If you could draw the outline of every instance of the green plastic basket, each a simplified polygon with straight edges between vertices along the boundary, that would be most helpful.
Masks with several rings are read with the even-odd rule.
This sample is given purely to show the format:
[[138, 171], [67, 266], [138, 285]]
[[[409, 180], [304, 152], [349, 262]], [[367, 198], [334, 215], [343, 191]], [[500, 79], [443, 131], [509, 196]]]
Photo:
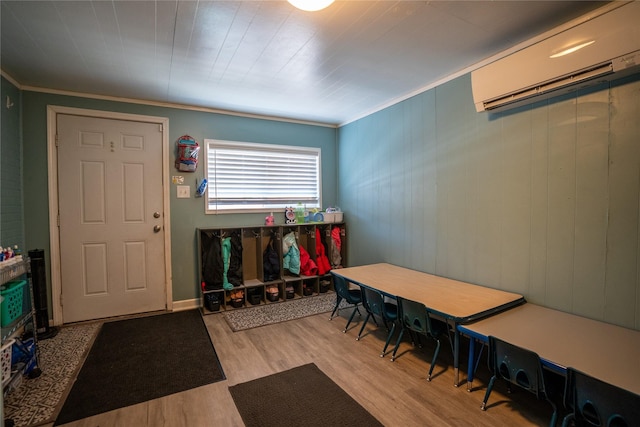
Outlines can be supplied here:
[[23, 303], [24, 287], [28, 281], [24, 280], [18, 280], [6, 283], [0, 290], [0, 295], [2, 296], [1, 309], [1, 326], [5, 327], [22, 315], [23, 309]]

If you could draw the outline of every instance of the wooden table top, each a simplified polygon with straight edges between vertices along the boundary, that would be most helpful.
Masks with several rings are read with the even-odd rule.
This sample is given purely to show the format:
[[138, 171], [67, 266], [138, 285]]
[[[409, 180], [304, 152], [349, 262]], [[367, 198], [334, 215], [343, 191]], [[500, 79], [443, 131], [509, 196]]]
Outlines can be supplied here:
[[513, 293], [472, 284], [442, 277], [385, 263], [331, 270], [333, 274], [339, 275], [357, 284], [377, 289], [391, 296], [397, 296], [424, 303], [426, 307], [458, 323], [466, 323], [491, 314], [495, 312], [524, 302], [523, 296]]
[[459, 328], [464, 333], [472, 332], [485, 337], [492, 335], [521, 347], [534, 351], [546, 362], [561, 368], [572, 367], [607, 382], [640, 395], [640, 331], [635, 330], [528, 303]]

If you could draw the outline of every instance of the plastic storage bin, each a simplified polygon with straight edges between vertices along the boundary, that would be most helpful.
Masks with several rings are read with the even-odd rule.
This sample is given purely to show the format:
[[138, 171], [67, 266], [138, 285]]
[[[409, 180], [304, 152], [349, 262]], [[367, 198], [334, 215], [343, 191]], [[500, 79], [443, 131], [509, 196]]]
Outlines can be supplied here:
[[220, 310], [221, 304], [219, 299], [219, 295], [218, 295], [214, 293], [208, 293], [204, 295], [205, 301], [205, 306], [207, 310], [214, 312], [216, 312]]
[[2, 297], [1, 308], [1, 325], [4, 326], [8, 325], [23, 314], [23, 302], [24, 288], [27, 283], [26, 280], [10, 281], [1, 287], [0, 292]]
[[324, 212], [323, 214], [325, 223], [338, 223], [343, 222], [343, 212], [339, 211], [336, 211], [332, 212]]

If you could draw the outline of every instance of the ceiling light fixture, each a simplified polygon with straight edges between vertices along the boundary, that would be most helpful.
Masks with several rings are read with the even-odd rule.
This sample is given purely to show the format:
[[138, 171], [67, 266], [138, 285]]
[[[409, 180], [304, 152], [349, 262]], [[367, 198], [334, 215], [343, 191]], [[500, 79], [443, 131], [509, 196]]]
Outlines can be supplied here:
[[297, 8], [306, 11], [318, 11], [323, 9], [327, 7], [332, 4], [335, 0], [288, 0], [288, 2]]
[[556, 58], [564, 56], [570, 54], [579, 50], [596, 42], [594, 41], [596, 40], [590, 40], [590, 41], [582, 43], [578, 45], [568, 48], [564, 49], [561, 51], [557, 53], [551, 55], [550, 58]]

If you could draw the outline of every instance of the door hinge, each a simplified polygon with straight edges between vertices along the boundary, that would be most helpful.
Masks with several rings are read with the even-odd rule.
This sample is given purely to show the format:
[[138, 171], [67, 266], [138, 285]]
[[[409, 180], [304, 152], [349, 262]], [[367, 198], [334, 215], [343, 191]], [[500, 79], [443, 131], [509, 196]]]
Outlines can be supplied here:
[[60, 225], [60, 215], [58, 212], [57, 217], [57, 226], [59, 229]]
[[59, 147], [59, 136], [56, 132], [55, 139], [55, 146], [58, 147]]
[[159, 126], [159, 131], [162, 132], [164, 131], [163, 126], [164, 125], [160, 123]]
[[61, 292], [60, 294], [60, 307], [64, 306], [63, 305], [63, 296]]

